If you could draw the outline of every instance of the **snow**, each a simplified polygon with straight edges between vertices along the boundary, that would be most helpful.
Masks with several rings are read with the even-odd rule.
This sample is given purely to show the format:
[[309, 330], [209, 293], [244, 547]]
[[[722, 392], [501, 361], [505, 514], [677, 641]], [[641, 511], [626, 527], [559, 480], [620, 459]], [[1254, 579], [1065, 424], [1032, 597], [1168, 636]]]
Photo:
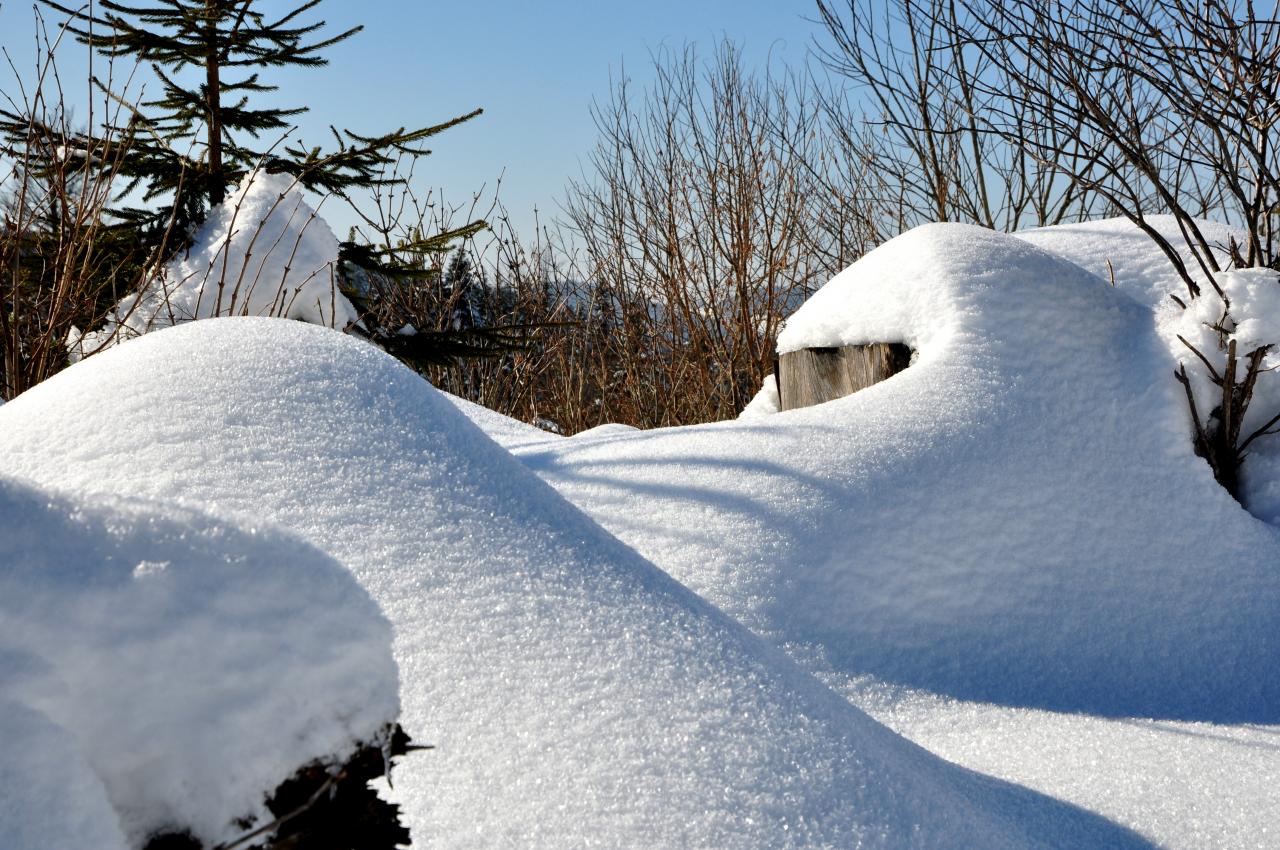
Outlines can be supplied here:
[[81, 335], [74, 331], [70, 343], [73, 360], [146, 332], [198, 318], [232, 315], [271, 315], [343, 329], [358, 318], [354, 307], [337, 289], [338, 242], [326, 221], [304, 199], [294, 177], [256, 170], [247, 174], [234, 192], [208, 216], [195, 235], [191, 247], [169, 262], [141, 292], [126, 297], [113, 309], [104, 328]]
[[103, 850], [125, 850], [127, 846], [116, 815], [108, 800], [102, 783], [87, 764], [69, 734], [40, 713], [20, 704], [0, 699], [0, 825], [6, 850], [47, 850], [51, 848], [99, 848]]
[[[947, 758], [1092, 809], [1170, 847], [1236, 846], [1241, 837], [1260, 843], [1276, 814], [1274, 740], [1280, 729], [1280, 685], [1273, 673], [1280, 650], [1280, 546], [1275, 529], [1250, 516], [1215, 484], [1206, 464], [1192, 454], [1183, 397], [1171, 376], [1173, 360], [1151, 305], [1022, 239], [959, 225], [934, 225], [915, 230], [873, 251], [818, 292], [787, 323], [778, 350], [879, 341], [905, 341], [918, 355], [908, 370], [853, 396], [803, 410], [709, 425], [644, 432], [630, 438], [509, 443], [516, 456], [609, 530], [678, 580], [789, 653], [835, 689], [896, 729]], [[1162, 286], [1131, 266], [1112, 261], [1137, 292]], [[1079, 229], [1061, 240], [1082, 259], [1094, 235]], [[1199, 795], [1209, 777], [1228, 782], [1227, 792]], [[1110, 238], [1126, 226], [1107, 222], [1095, 229]]]
[[[1014, 234], [1019, 238], [1058, 255], [1093, 273], [1139, 303], [1153, 309], [1176, 306], [1168, 296], [1172, 293], [1186, 299], [1186, 288], [1162, 249], [1144, 232], [1123, 217], [1026, 230]], [[1185, 249], [1177, 220], [1171, 215], [1148, 216], [1148, 223], [1178, 250], [1183, 261], [1195, 270], [1194, 258]], [[1227, 258], [1226, 247], [1232, 236], [1239, 238], [1239, 233], [1226, 225], [1206, 220], [1197, 220], [1197, 224], [1211, 246], [1218, 250], [1219, 261], [1225, 263]]]
[[605, 423], [579, 432], [572, 436], [581, 437], [596, 437], [612, 435], [621, 435], [630, 434], [638, 431], [637, 427], [619, 423]]
[[738, 417], [741, 420], [759, 419], [779, 412], [779, 396], [776, 375], [770, 374], [764, 378], [761, 389], [757, 393], [748, 403]]
[[[5, 477], [0, 480], [0, 700], [0, 737], [5, 743], [4, 794], [0, 794], [3, 833], [29, 836], [35, 847], [109, 846], [121, 832], [135, 848], [155, 832], [186, 828], [211, 846], [242, 834], [237, 818], [268, 819], [264, 796], [306, 763], [349, 755], [357, 742], [373, 740], [398, 714], [397, 678], [388, 623], [343, 566], [291, 535], [263, 526], [217, 520], [193, 508], [106, 495], [68, 498]], [[139, 430], [117, 434], [117, 456], [139, 446]], [[96, 841], [58, 840], [65, 835], [94, 833]], [[40, 805], [23, 802], [48, 794]]]
[[446, 394], [446, 398], [456, 407], [460, 409], [466, 417], [488, 435], [506, 445], [536, 444], [548, 440], [562, 439], [561, 435], [511, 418], [464, 399]]
[[836, 671], [877, 677], [965, 699], [1104, 715], [1247, 721], [1279, 720], [1280, 683], [1270, 674], [1280, 648], [1280, 583], [1273, 565], [1280, 554], [1274, 531], [1239, 509], [1192, 453], [1166, 352], [1153, 331], [1149, 312], [1078, 268], [1010, 237], [958, 225], [919, 228], [872, 252], [813, 296], [786, 324], [778, 349], [902, 340], [919, 353], [916, 363], [892, 380], [831, 404], [757, 420], [644, 433], [633, 438], [548, 444], [523, 455], [527, 462], [619, 537], [732, 616], [778, 643], [815, 647]]
[[[1146, 846], [1134, 834], [1072, 807], [949, 765], [886, 730], [771, 647], [606, 533], [468, 422], [446, 398], [388, 357], [360, 341], [309, 325], [261, 319], [218, 319], [150, 334], [72, 367], [0, 409], [4, 469], [83, 493], [122, 492], [164, 500], [185, 499], [232, 513], [271, 519], [303, 534], [344, 562], [392, 620], [402, 678], [403, 720], [411, 735], [439, 748], [406, 759], [391, 793], [403, 801], [417, 842], [438, 846], [773, 847]], [[628, 442], [617, 430], [585, 443]], [[580, 443], [544, 435], [543, 445]]]
[[[1246, 355], [1256, 347], [1280, 340], [1280, 273], [1266, 269], [1244, 269], [1219, 272], [1213, 277], [1230, 302], [1233, 327], [1222, 329], [1224, 303], [1203, 281], [1204, 296], [1190, 301], [1184, 285], [1156, 244], [1124, 218], [1021, 232], [1019, 237], [1057, 253], [1107, 279], [1114, 278], [1117, 288], [1153, 310], [1156, 331], [1169, 351], [1169, 363], [1184, 364], [1195, 395], [1199, 416], [1205, 421], [1221, 400], [1221, 392], [1185, 341], [1204, 354], [1221, 374], [1224, 367], [1228, 342], [1236, 340], [1239, 373], [1243, 374]], [[1242, 481], [1244, 505], [1256, 516], [1274, 525], [1280, 524], [1280, 439], [1262, 436], [1250, 446]], [[1267, 353], [1241, 433], [1246, 438], [1280, 412], [1280, 351]], [[1228, 266], [1226, 249], [1229, 239], [1240, 235], [1224, 225], [1202, 221], [1197, 223], [1217, 252], [1220, 264]], [[1168, 216], [1156, 216], [1151, 223], [1175, 245], [1181, 244], [1176, 220]], [[1189, 304], [1185, 310], [1169, 297], [1173, 293]], [[1193, 258], [1183, 250], [1183, 261], [1195, 269]], [[1181, 414], [1185, 429], [1191, 429], [1189, 414]]]
[[[391, 620], [407, 730], [439, 749], [409, 756], [388, 792], [403, 802], [417, 843], [434, 846], [779, 847], [1267, 847], [1275, 844], [1280, 723], [1280, 536], [1280, 446], [1260, 439], [1246, 467], [1244, 511], [1192, 453], [1185, 399], [1170, 373], [1178, 359], [1195, 366], [1178, 334], [1217, 353], [1212, 299], [1179, 310], [1167, 294], [1181, 290], [1161, 253], [1132, 225], [1114, 220], [1007, 235], [959, 225], [926, 225], [885, 244], [831, 281], [786, 321], [778, 349], [901, 341], [915, 351], [908, 369], [851, 397], [780, 414], [770, 381], [738, 421], [644, 432], [608, 425], [567, 439], [443, 395], [369, 345], [314, 326], [264, 319], [217, 319], [150, 334], [74, 367], [0, 408], [0, 471], [62, 489], [96, 510], [157, 512], [156, 502], [119, 504], [123, 494], [171, 504], [156, 522], [202, 527], [199, 511], [281, 524], [340, 560]], [[33, 737], [69, 745], [84, 821], [115, 835], [85, 770], [92, 769], [131, 841], [154, 789], [125, 807], [78, 716], [43, 681], [82, 683], [44, 642], [76, 644], [75, 630], [0, 648], [0, 697], [22, 702]], [[1217, 277], [1232, 299], [1240, 348], [1280, 337], [1280, 287], [1273, 272], [1241, 271]], [[1280, 406], [1280, 393], [1266, 372], [1251, 422]], [[168, 573], [149, 566], [128, 575], [137, 584]]]
[[881, 721], [943, 758], [1067, 801], [1139, 830], [1164, 848], [1275, 848], [1280, 802], [1275, 792], [1280, 776], [1277, 742], [1280, 727], [1249, 724], [1191, 723], [1134, 718], [1113, 719], [959, 702], [921, 693], [885, 695], [879, 687], [850, 691], [849, 696]]

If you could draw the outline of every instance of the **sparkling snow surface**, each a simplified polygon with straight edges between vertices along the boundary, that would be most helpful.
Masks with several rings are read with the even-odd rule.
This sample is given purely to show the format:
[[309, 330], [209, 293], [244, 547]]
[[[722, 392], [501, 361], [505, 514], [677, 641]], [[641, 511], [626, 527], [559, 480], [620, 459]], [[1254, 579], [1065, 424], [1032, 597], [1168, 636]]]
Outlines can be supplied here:
[[1280, 538], [1232, 501], [1192, 452], [1166, 350], [1153, 332], [1150, 312], [1076, 267], [1012, 237], [963, 226], [927, 226], [876, 249], [817, 293], [786, 323], [779, 349], [879, 341], [906, 341], [919, 355], [910, 369], [861, 393], [820, 406], [764, 418], [590, 440], [548, 441], [523, 450], [524, 460], [612, 531], [699, 594], [776, 643], [812, 647], [837, 673], [865, 674], [947, 695], [1013, 706], [1168, 719], [1267, 722], [1280, 720], [1280, 582]]
[[[1153, 309], [1173, 308], [1175, 304], [1168, 296], [1172, 293], [1186, 299], [1186, 289], [1166, 255], [1150, 237], [1124, 218], [1102, 220], [1026, 230], [1015, 234], [1018, 238], [1055, 253], [1089, 271], [1140, 303]], [[1211, 245], [1218, 250], [1219, 260], [1225, 263], [1228, 256], [1226, 247], [1230, 238], [1238, 233], [1227, 226], [1212, 221], [1199, 221], [1198, 225]], [[1177, 248], [1183, 245], [1177, 222], [1172, 216], [1150, 216], [1148, 222]], [[1181, 259], [1195, 270], [1194, 260], [1185, 248], [1180, 248]]]
[[779, 412], [779, 396], [776, 375], [770, 374], [765, 377], [761, 388], [745, 407], [739, 416], [740, 420], [760, 419]]
[[419, 844], [437, 847], [911, 847], [1146, 846], [1126, 830], [1048, 798], [953, 767], [893, 734], [603, 531], [472, 425], [437, 391], [382, 353], [357, 340], [309, 325], [263, 319], [219, 319], [147, 335], [75, 366], [0, 409], [4, 469], [75, 490], [127, 492], [268, 518], [301, 532], [348, 564], [393, 622], [406, 725], [416, 738], [439, 748], [409, 757], [395, 779]]
[[[0, 708], [0, 787], [0, 806], [0, 845], [9, 849], [11, 834], [26, 835], [41, 847], [108, 847], [121, 829], [135, 847], [154, 832], [185, 827], [211, 846], [244, 833], [233, 821], [248, 816], [268, 819], [263, 796], [311, 760], [349, 755], [358, 741], [372, 741], [398, 715], [397, 672], [391, 653], [391, 627], [345, 568], [312, 547], [278, 530], [232, 525], [197, 511], [108, 495], [70, 499], [0, 477], [0, 702], [24, 704], [24, 712]], [[160, 446], [141, 447], [137, 431], [122, 430], [114, 436], [114, 456], [162, 452]], [[73, 841], [62, 830], [97, 836], [95, 841]], [[41, 807], [26, 806], [32, 794], [48, 795]], [[102, 809], [108, 798], [114, 810], [108, 819]], [[65, 795], [49, 783], [66, 783]], [[58, 466], [76, 463], [65, 454]]]
[[[406, 802], [417, 842], [431, 846], [779, 847], [859, 846], [1275, 847], [1280, 807], [1280, 537], [1228, 498], [1190, 449], [1185, 401], [1171, 375], [1174, 358], [1190, 362], [1175, 333], [1204, 345], [1208, 300], [1183, 313], [1166, 296], [1180, 287], [1157, 248], [1125, 222], [1097, 222], [1007, 236], [958, 225], [926, 226], [888, 243], [833, 280], [788, 321], [779, 348], [902, 340], [918, 352], [908, 370], [851, 398], [781, 414], [767, 386], [741, 421], [645, 432], [610, 426], [564, 439], [441, 394], [358, 340], [295, 323], [243, 319], [196, 323], [147, 337], [78, 365], [0, 409], [0, 469], [81, 493], [136, 494], [275, 521], [302, 533], [347, 564], [393, 622], [407, 727], [440, 749], [408, 758], [393, 792]], [[0, 655], [0, 690], [42, 713], [15, 719], [55, 749], [78, 725], [30, 696], [47, 654], [31, 641]], [[1273, 337], [1280, 309], [1270, 272], [1220, 277], [1235, 299], [1240, 347]], [[1280, 447], [1262, 439], [1251, 458], [1244, 496], [1257, 517], [1280, 519]], [[74, 792], [82, 822], [112, 831], [92, 780]], [[858, 708], [941, 757], [1026, 788], [1012, 787], [947, 765], [890, 733]], [[1261, 383], [1255, 416], [1264, 415], [1276, 387]], [[459, 416], [458, 410], [524, 463], [525, 469]]]
[[919, 352], [910, 369], [861, 393], [817, 407], [731, 422], [593, 440], [494, 436], [597, 521], [696, 592], [771, 640], [882, 721], [945, 757], [1093, 809], [1176, 848], [1274, 845], [1280, 754], [1280, 539], [1226, 496], [1191, 451], [1187, 415], [1154, 297], [1140, 301], [1125, 295], [1170, 291], [1146, 239], [1122, 222], [1102, 222], [1040, 239], [1081, 262], [1112, 260], [1117, 287], [1016, 238], [958, 225], [924, 227], [891, 241], [837, 277], [789, 319], [779, 349], [884, 341], [905, 341]]

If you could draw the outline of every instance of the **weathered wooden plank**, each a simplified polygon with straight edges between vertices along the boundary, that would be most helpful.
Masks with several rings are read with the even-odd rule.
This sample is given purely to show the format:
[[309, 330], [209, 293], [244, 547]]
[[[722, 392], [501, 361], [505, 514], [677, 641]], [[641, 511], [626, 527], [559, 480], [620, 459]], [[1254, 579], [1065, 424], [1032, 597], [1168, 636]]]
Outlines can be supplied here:
[[879, 382], [906, 368], [910, 360], [911, 350], [901, 343], [874, 343], [866, 345], [803, 349], [781, 355], [778, 360], [779, 409], [784, 411], [818, 404], [853, 393]]

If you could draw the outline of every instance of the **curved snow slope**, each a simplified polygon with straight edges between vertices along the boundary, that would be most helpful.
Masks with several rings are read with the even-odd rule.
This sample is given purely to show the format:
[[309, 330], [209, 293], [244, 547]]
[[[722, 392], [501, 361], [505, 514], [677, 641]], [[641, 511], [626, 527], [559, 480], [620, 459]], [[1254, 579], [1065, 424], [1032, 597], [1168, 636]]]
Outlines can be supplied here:
[[[317, 759], [348, 756], [358, 741], [371, 741], [398, 715], [397, 672], [391, 653], [391, 627], [346, 569], [312, 547], [278, 530], [243, 528], [185, 509], [118, 498], [68, 499], [0, 477], [0, 697], [25, 703], [67, 731], [118, 813], [119, 825], [135, 846], [157, 831], [189, 829], [210, 846], [243, 834], [238, 818], [269, 820], [264, 797], [300, 767]], [[32, 766], [17, 779], [37, 788], [69, 766]], [[7, 724], [0, 738], [9, 758], [26, 759], [20, 749], [15, 753]], [[81, 777], [68, 793], [97, 795]], [[38, 809], [26, 811], [37, 831], [46, 828]], [[99, 846], [49, 840], [44, 847]], [[54, 764], [65, 742], [44, 755]]]
[[6, 468], [82, 489], [122, 489], [167, 498], [182, 497], [279, 520], [341, 556], [392, 618], [403, 679], [404, 721], [412, 735], [439, 748], [408, 759], [394, 778], [418, 842], [440, 847], [932, 847], [1121, 846], [1139, 842], [1132, 835], [1069, 806], [954, 768], [887, 731], [600, 529], [468, 422], [440, 393], [382, 353], [352, 338], [298, 323], [244, 318], [195, 323], [144, 337], [70, 369], [0, 409]]
[[825, 405], [757, 419], [591, 440], [547, 441], [515, 449], [528, 465], [653, 562], [745, 624], [837, 675], [865, 674], [967, 699], [1096, 714], [1229, 721], [1276, 721], [1280, 711], [1280, 544], [1275, 531], [1250, 517], [1214, 483], [1207, 465], [1192, 455], [1183, 404], [1149, 311], [1078, 267], [1012, 237], [962, 225], [931, 225], [909, 232], [870, 253], [815, 294], [785, 326], [779, 349], [902, 340], [918, 351], [918, 362], [889, 381]]

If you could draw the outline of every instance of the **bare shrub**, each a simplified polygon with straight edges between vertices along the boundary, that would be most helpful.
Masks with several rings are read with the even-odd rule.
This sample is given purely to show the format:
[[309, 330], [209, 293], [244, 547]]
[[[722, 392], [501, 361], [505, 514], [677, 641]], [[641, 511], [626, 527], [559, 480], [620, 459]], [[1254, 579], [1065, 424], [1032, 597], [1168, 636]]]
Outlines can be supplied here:
[[[656, 54], [652, 87], [637, 98], [625, 77], [616, 85], [609, 100], [593, 110], [601, 138], [590, 157], [586, 175], [569, 187], [565, 222], [580, 249], [592, 321], [608, 329], [607, 338], [588, 352], [609, 375], [601, 404], [607, 419], [648, 427], [723, 419], [737, 415], [773, 367], [774, 341], [782, 319], [818, 285], [864, 249], [874, 236], [852, 193], [839, 194], [857, 170], [840, 170], [826, 140], [812, 80], [800, 74], [748, 73], [739, 49], [723, 42], [709, 62], [700, 62], [693, 49]], [[616, 345], [616, 360], [603, 353]]]
[[[1034, 68], [1005, 63], [955, 36], [978, 12], [955, 0], [889, 0], [885, 2], [817, 0], [818, 19], [826, 33], [816, 48], [817, 58], [839, 77], [852, 83], [852, 88], [824, 98], [831, 130], [842, 147], [842, 159], [859, 163], [876, 185], [876, 217], [889, 236], [915, 225], [934, 221], [974, 223], [1002, 231], [1081, 220], [1109, 212], [1106, 201], [1063, 172], [1086, 167], [1093, 152], [1082, 139], [1083, 117], [1054, 113], [1055, 103], [1038, 98], [1039, 76]], [[995, 114], [1006, 122], [1006, 132], [994, 133], [989, 123]], [[1040, 152], [1052, 149], [1056, 163], [1046, 163]]]
[[[127, 231], [112, 226], [107, 210], [119, 188], [115, 177], [132, 146], [125, 105], [90, 91], [85, 126], [104, 128], [97, 134], [80, 131], [67, 105], [55, 55], [65, 30], [50, 32], [36, 11], [37, 53], [34, 74], [25, 85], [20, 78], [10, 90], [0, 91], [0, 184], [0, 397], [11, 398], [64, 368], [68, 361], [67, 340], [73, 329], [98, 324], [119, 297], [142, 281], [158, 259]], [[71, 138], [86, 140], [84, 147], [72, 148], [64, 143]], [[102, 74], [108, 81], [113, 77], [111, 65]]]
[[[419, 271], [383, 278], [385, 311], [379, 320], [402, 324], [410, 339], [425, 338], [438, 356], [410, 359], [411, 364], [440, 389], [522, 421], [541, 424], [557, 429], [580, 430], [582, 416], [569, 402], [563, 389], [586, 369], [585, 361], [564, 355], [579, 331], [577, 315], [573, 312], [572, 277], [561, 273], [545, 230], [536, 227], [533, 241], [523, 242], [495, 196], [489, 199], [488, 217], [493, 224], [468, 236], [450, 253], [438, 252], [424, 258]], [[432, 208], [430, 227], [449, 230], [452, 210], [443, 204]]]
[[625, 78], [594, 112], [601, 136], [582, 179], [569, 186], [563, 222], [519, 235], [496, 199], [452, 208], [437, 199], [419, 202], [403, 193], [386, 195], [365, 220], [376, 241], [391, 246], [411, 242], [414, 233], [450, 229], [454, 220], [487, 220], [491, 227], [469, 234], [457, 253], [424, 257], [421, 274], [401, 279], [389, 300], [403, 304], [394, 314], [418, 332], [460, 331], [472, 327], [523, 327], [531, 331], [521, 344], [485, 356], [422, 365], [421, 370], [437, 387], [521, 420], [570, 434], [607, 422], [654, 428], [736, 416], [773, 368], [774, 341], [783, 317], [835, 272], [884, 237], [874, 220], [865, 167], [828, 144], [813, 79], [798, 73], [752, 75], [745, 70], [740, 51], [726, 43], [704, 64], [691, 50], [654, 57], [655, 81], [637, 102]]

